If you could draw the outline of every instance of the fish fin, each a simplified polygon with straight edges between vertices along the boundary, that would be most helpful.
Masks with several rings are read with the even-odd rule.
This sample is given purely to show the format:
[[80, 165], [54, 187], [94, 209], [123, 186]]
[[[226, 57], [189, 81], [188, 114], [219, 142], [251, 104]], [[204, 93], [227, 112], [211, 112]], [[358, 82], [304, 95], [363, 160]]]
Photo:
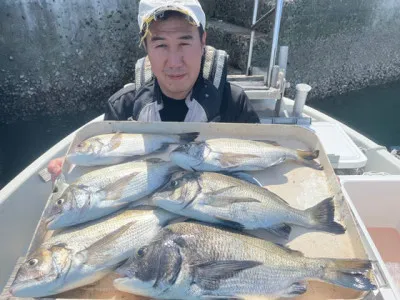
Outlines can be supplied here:
[[138, 200], [132, 202], [128, 205], [127, 209], [135, 209], [135, 210], [142, 206], [149, 207], [156, 207], [155, 203], [153, 202], [151, 198], [147, 197], [145, 197]]
[[94, 140], [103, 146], [105, 146], [104, 142], [98, 137], [93, 137]]
[[85, 249], [77, 253], [76, 255], [82, 257], [82, 259], [86, 265], [94, 265], [103, 262], [107, 261], [112, 255], [114, 248], [114, 242], [126, 232], [132, 225], [137, 222], [133, 221], [123, 226], [102, 238]]
[[[165, 151], [169, 148], [170, 144], [171, 143], [165, 143], [161, 145], [161, 147], [151, 153], [150, 154], [150, 155], [159, 154], [163, 153]], [[151, 159], [153, 158], [148, 158]]]
[[208, 196], [213, 196], [222, 194], [231, 189], [237, 187], [236, 185], [232, 185], [232, 186], [225, 187], [218, 190], [217, 190], [210, 192], [204, 194]]
[[55, 184], [62, 184], [67, 183], [65, 176], [63, 173], [60, 173], [60, 174], [57, 178], [55, 182]]
[[296, 150], [297, 155], [303, 159], [308, 160], [312, 160], [318, 158], [319, 154], [319, 150], [312, 151]]
[[298, 161], [303, 164], [303, 165], [308, 166], [314, 169], [321, 170], [323, 170], [323, 166], [319, 163], [313, 160], [319, 157], [319, 150], [311, 151], [296, 150], [297, 155], [298, 157]]
[[351, 259], [325, 259], [326, 264], [324, 270], [324, 274], [321, 279], [327, 282], [337, 285], [345, 287], [363, 291], [367, 291], [376, 289], [376, 287], [367, 276], [371, 268], [371, 261], [367, 260]]
[[310, 208], [305, 211], [307, 213], [311, 216], [311, 221], [310, 228], [311, 228], [331, 233], [336, 234], [343, 234], [346, 230], [342, 225], [334, 221], [335, 213], [335, 205], [332, 197], [331, 197], [324, 200], [318, 204]]
[[70, 184], [68, 188], [72, 193], [73, 195], [74, 200], [75, 198], [75, 191], [77, 190], [84, 191], [87, 193], [94, 193], [99, 191], [101, 190], [94, 186], [83, 185], [85, 184]]
[[270, 140], [255, 140], [253, 141], [265, 143], [273, 146], [279, 147], [281, 146], [278, 142]]
[[121, 145], [122, 141], [122, 133], [118, 132], [112, 136], [112, 137], [109, 142], [109, 146], [111, 150], [115, 150], [116, 149]]
[[289, 239], [290, 234], [292, 229], [290, 225], [286, 224], [280, 224], [278, 225], [266, 228], [265, 229], [265, 230], [278, 237], [286, 239], [286, 240]]
[[221, 217], [215, 216], [213, 216], [214, 218], [218, 220], [220, 224], [240, 231], [245, 229], [245, 226], [241, 224], [240, 223], [225, 219]]
[[217, 197], [215, 201], [212, 200], [206, 203], [208, 204], [205, 205], [208, 205], [216, 207], [223, 207], [234, 203], [245, 202], [261, 202], [257, 200], [249, 197], [248, 198], [244, 198], [227, 196], [219, 196], [230, 190], [237, 187], [235, 184], [234, 186], [230, 186], [219, 189], [208, 193], [204, 193], [205, 196], [210, 197]]
[[180, 139], [180, 143], [187, 143], [192, 142], [198, 137], [200, 133], [198, 132], [190, 132], [192, 133], [188, 133], [178, 134], [178, 135]]
[[69, 164], [67, 172], [67, 174], [73, 173], [71, 172], [74, 170], [76, 166], [76, 164], [67, 163]]
[[226, 279], [230, 278], [234, 276], [238, 273], [244, 270], [253, 268], [262, 264], [261, 262], [248, 260], [249, 261], [227, 260], [222, 261], [212, 261], [194, 265], [190, 266], [194, 269], [194, 280], [198, 285], [207, 290], [213, 290], [217, 288], [219, 284], [218, 283], [219, 280]]
[[230, 296], [224, 296], [208, 295], [204, 295], [199, 298], [202, 300], [245, 300], [245, 298]]
[[256, 178], [249, 174], [244, 172], [238, 172], [230, 173], [222, 172], [222, 174], [234, 177], [236, 178], [247, 182], [258, 186], [263, 187], [263, 186]]
[[289, 254], [294, 255], [300, 257], [304, 257], [304, 254], [300, 251], [294, 250], [290, 248], [289, 247], [278, 243], [274, 243], [275, 245], [283, 250]]
[[304, 294], [307, 290], [307, 286], [305, 282], [294, 282], [289, 288], [283, 292], [280, 296], [285, 298], [289, 298]]
[[81, 184], [71, 184], [70, 187], [73, 188], [74, 188], [87, 191], [87, 192], [91, 192], [93, 188], [94, 187], [87, 186], [89, 185]]
[[211, 200], [207, 203], [204, 205], [215, 207], [225, 207], [225, 208], [230, 205], [237, 203], [252, 203], [250, 202], [260, 203], [260, 201], [256, 199], [248, 197], [248, 198], [235, 197], [223, 196], [218, 196]]
[[219, 153], [218, 158], [216, 158], [220, 161], [221, 167], [226, 168], [236, 167], [242, 164], [244, 160], [251, 159], [260, 158], [260, 157], [256, 155], [246, 154], [240, 154], [227, 152], [225, 153]]
[[116, 268], [115, 267], [114, 272], [122, 277], [129, 277], [130, 274], [132, 274], [132, 270], [133, 272], [131, 265], [134, 261], [135, 257], [136, 256], [132, 255], [128, 258], [121, 264]]
[[155, 164], [165, 162], [163, 159], [154, 157], [152, 158], [145, 159], [145, 162], [149, 163], [153, 163]]
[[55, 180], [52, 187], [52, 193], [54, 194], [60, 192], [61, 189], [62, 191], [63, 186], [67, 184], [66, 182], [65, 175], [62, 173], [60, 173], [60, 174]]
[[107, 192], [107, 194], [104, 200], [103, 201], [108, 200], [106, 201], [112, 200], [116, 200], [120, 199], [123, 193], [123, 192], [127, 185], [132, 179], [133, 178], [139, 174], [139, 172], [134, 172], [130, 174], [125, 176], [101, 189]]
[[[290, 204], [285, 200], [278, 195], [274, 193], [273, 193], [275, 197], [276, 200], [278, 200], [287, 205], [290, 206]], [[265, 188], [266, 190], [268, 189], [266, 188]]]

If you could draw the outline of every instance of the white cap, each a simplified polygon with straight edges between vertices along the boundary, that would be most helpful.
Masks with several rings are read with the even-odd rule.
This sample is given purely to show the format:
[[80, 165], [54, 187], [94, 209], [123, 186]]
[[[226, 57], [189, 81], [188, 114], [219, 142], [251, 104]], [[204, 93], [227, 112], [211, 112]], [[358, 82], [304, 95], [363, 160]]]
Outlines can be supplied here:
[[140, 31], [142, 31], [144, 24], [149, 25], [152, 20], [157, 19], [158, 15], [166, 11], [177, 11], [182, 13], [190, 17], [195, 23], [198, 28], [201, 24], [205, 30], [206, 20], [205, 14], [198, 0], [140, 0], [139, 7], [138, 20]]

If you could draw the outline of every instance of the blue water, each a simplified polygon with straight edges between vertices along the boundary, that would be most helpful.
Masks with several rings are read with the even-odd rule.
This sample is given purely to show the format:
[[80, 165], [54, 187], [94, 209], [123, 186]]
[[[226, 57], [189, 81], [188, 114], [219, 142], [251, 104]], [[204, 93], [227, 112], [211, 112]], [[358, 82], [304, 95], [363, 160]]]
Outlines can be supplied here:
[[340, 96], [330, 97], [309, 103], [309, 105], [339, 120], [360, 132], [379, 144], [389, 147], [396, 145], [400, 145], [400, 82], [396, 82], [388, 85], [366, 88], [358, 91], [354, 91]]
[[[368, 88], [343, 95], [313, 101], [309, 105], [330, 115], [362, 133], [378, 143], [388, 147], [400, 144], [400, 82], [388, 85]], [[73, 131], [101, 113], [97, 111], [86, 111], [72, 115], [64, 115], [60, 117], [44, 117], [34, 120], [15, 123], [7, 125], [0, 124], [0, 188], [7, 183], [33, 161], [53, 145]]]
[[86, 111], [71, 115], [64, 115], [56, 117], [42, 117], [34, 120], [26, 121], [22, 121], [10, 124], [0, 124], [0, 189], [32, 162], [56, 143], [78, 128], [102, 113], [98, 111]]

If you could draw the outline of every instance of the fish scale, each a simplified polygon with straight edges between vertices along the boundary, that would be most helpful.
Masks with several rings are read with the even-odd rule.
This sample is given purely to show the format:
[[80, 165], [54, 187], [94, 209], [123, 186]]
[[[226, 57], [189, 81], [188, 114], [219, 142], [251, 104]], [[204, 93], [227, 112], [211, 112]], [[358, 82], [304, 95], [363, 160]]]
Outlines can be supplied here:
[[[107, 155], [114, 156], [112, 155], [120, 154], [123, 156], [142, 155], [148, 153], [153, 152], [159, 149], [163, 143], [176, 143], [178, 139], [177, 136], [159, 135], [154, 135], [146, 134], [148, 135], [136, 134], [121, 134], [121, 143], [114, 150], [110, 151]], [[112, 137], [108, 137], [106, 143], [110, 143]]]
[[190, 142], [197, 138], [198, 133], [170, 134], [160, 135], [162, 134], [141, 134], [119, 133], [110, 133], [91, 137], [74, 146], [67, 155], [67, 159], [69, 163], [81, 166], [87, 166], [110, 165], [120, 163], [130, 158], [149, 154], [154, 152], [163, 150], [167, 146], [171, 144], [180, 144]]
[[217, 139], [210, 139], [203, 142], [193, 142], [179, 147], [173, 150], [170, 154], [170, 159], [183, 168], [190, 171], [208, 171], [213, 172], [224, 171], [228, 172], [245, 171], [255, 171], [262, 170], [289, 160], [293, 160], [316, 169], [322, 169], [322, 165], [312, 160], [318, 157], [320, 151], [312, 151], [294, 150], [280, 146], [272, 142], [266, 141], [265, 142], [248, 140], [223, 138]]
[[137, 211], [128, 209], [128, 210], [122, 212], [118, 212], [108, 216], [98, 221], [92, 221], [87, 224], [79, 225], [79, 228], [74, 227], [65, 229], [60, 231], [50, 239], [43, 244], [48, 246], [68, 241], [68, 244], [73, 244], [74, 247], [79, 247], [83, 249], [121, 227], [135, 220], [136, 222], [145, 224], [145, 223], [149, 218], [149, 211]]
[[290, 232], [289, 225], [296, 225], [311, 229], [340, 234], [345, 232], [345, 228], [334, 220], [335, 214], [335, 206], [332, 198], [325, 199], [313, 207], [303, 210], [292, 207], [279, 196], [264, 188], [223, 174], [208, 172], [188, 172], [173, 175], [168, 184], [151, 197], [154, 204], [171, 212], [192, 218], [200, 221], [226, 225], [236, 228], [253, 229], [264, 228], [282, 237], [287, 238]]
[[[371, 262], [367, 260], [358, 260], [319, 258], [312, 258], [304, 257], [301, 253], [270, 242], [236, 232], [204, 224], [192, 222], [169, 224], [146, 246], [144, 253], [140, 256], [135, 256], [126, 270], [124, 277], [114, 280], [114, 286], [121, 291], [129, 292], [159, 299], [179, 299], [232, 298], [243, 296], [275, 296], [292, 297], [306, 292], [305, 280], [314, 279], [325, 281], [329, 283], [364, 291], [376, 289], [366, 274], [371, 270]], [[171, 272], [177, 274], [176, 280], [170, 281], [168, 276]]]
[[[55, 294], [94, 282], [113, 270], [118, 264], [128, 258], [136, 250], [151, 240], [167, 222], [177, 217], [160, 209], [144, 209], [132, 209], [116, 213], [106, 218], [70, 228], [59, 232], [45, 242], [21, 265], [11, 289], [15, 296], [30, 297], [41, 297]], [[60, 261], [68, 261], [70, 265], [67, 269], [59, 266], [54, 270], [47, 268], [49, 274], [44, 274], [41, 270], [32, 268], [28, 263], [31, 259], [43, 260], [42, 253], [51, 253], [53, 263]], [[38, 273], [46, 276], [38, 281]], [[27, 271], [30, 276], [28, 280], [26, 277]], [[52, 277], [55, 272], [58, 276]]]
[[[69, 186], [62, 194], [52, 198], [49, 207], [46, 211], [44, 218], [48, 224], [48, 228], [52, 230], [74, 225], [99, 218], [114, 212], [132, 202], [140, 199], [150, 194], [165, 183], [169, 178], [170, 174], [180, 168], [172, 163], [153, 158], [145, 161], [131, 162], [111, 167], [104, 168], [88, 173]], [[64, 202], [59, 205], [59, 200]]]

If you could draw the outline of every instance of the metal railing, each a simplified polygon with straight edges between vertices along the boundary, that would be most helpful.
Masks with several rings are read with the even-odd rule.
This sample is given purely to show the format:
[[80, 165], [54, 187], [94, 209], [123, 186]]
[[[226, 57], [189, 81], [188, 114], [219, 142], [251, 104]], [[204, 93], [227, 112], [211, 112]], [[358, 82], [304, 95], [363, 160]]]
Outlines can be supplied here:
[[[271, 51], [270, 61], [269, 65], [267, 81], [267, 86], [271, 87], [273, 69], [275, 65], [278, 48], [279, 34], [283, 8], [284, 0], [277, 0], [275, 8], [274, 8], [269, 11], [258, 20], [257, 19], [259, 3], [259, 0], [254, 0], [254, 5], [252, 23], [251, 30], [252, 28], [251, 35], [250, 44], [246, 74], [247, 75], [251, 75], [251, 63], [252, 59], [253, 49], [255, 34], [255, 29], [259, 23], [271, 14], [275, 9], [275, 18], [273, 36]], [[287, 56], [286, 59], [287, 62]]]
[[[311, 88], [308, 84], [300, 84], [296, 85], [296, 91], [295, 104], [293, 110], [291, 113], [292, 120], [286, 116], [287, 120], [284, 121], [285, 118], [280, 118], [283, 114], [283, 97], [288, 84], [286, 80], [286, 73], [288, 58], [288, 46], [281, 46], [279, 49], [279, 59], [278, 66], [276, 63], [278, 52], [280, 28], [283, 10], [284, 0], [276, 0], [276, 4], [274, 8], [269, 11], [257, 20], [258, 9], [259, 5], [259, 0], [254, 0], [254, 6], [251, 30], [251, 35], [246, 76], [252, 75], [252, 68], [251, 64], [253, 52], [253, 47], [255, 36], [255, 28], [275, 10], [275, 16], [269, 66], [267, 76], [264, 75], [264, 82], [268, 89], [268, 96], [276, 100], [274, 114], [276, 118], [270, 118], [270, 122], [278, 122], [282, 123], [287, 122], [291, 124], [299, 122], [300, 119], [304, 119], [302, 116], [303, 108], [305, 104], [308, 94]], [[311, 123], [311, 119], [306, 121]]]

